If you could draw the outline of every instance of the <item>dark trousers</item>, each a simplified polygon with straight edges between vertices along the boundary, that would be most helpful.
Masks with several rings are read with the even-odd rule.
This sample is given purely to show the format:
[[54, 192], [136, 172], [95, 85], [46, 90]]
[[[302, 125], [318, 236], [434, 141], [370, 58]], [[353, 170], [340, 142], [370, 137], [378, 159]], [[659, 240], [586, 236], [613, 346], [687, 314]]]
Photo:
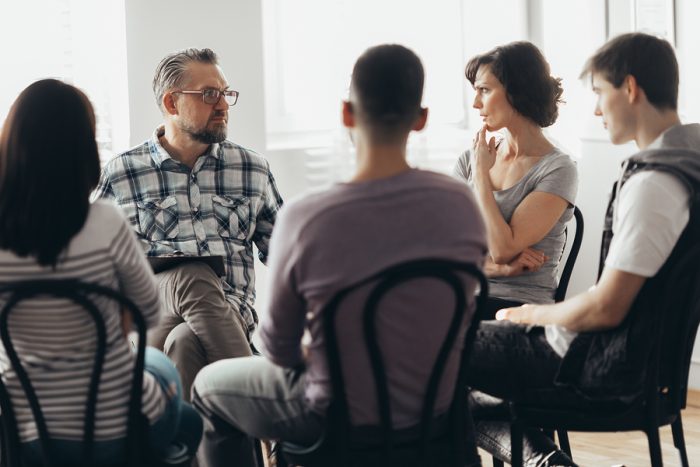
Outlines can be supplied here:
[[[556, 387], [553, 382], [562, 359], [555, 353], [546, 341], [543, 327], [524, 326], [504, 321], [485, 321], [480, 324], [468, 363], [468, 384], [474, 390], [470, 398], [475, 423], [477, 444], [496, 457], [510, 463], [510, 426], [506, 423], [479, 420], [480, 407], [498, 402], [494, 398], [530, 403], [580, 407], [589, 402], [570, 390]], [[524, 437], [524, 464], [535, 466], [542, 464], [557, 451], [556, 445], [538, 429], [528, 429]]]

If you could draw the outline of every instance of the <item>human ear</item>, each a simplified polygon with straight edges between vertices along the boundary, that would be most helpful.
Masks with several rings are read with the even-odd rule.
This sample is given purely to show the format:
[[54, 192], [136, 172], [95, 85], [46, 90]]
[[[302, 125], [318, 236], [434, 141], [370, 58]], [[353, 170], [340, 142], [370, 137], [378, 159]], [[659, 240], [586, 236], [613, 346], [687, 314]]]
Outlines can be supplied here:
[[162, 100], [162, 106], [169, 115], [174, 115], [178, 114], [178, 110], [175, 104], [175, 99], [173, 93], [165, 93]]
[[420, 109], [419, 114], [416, 121], [412, 127], [411, 129], [414, 131], [418, 131], [422, 130], [425, 126], [427, 122], [428, 114], [428, 108], [424, 107]]
[[345, 127], [350, 128], [354, 128], [356, 125], [355, 120], [355, 116], [353, 108], [352, 103], [348, 101], [342, 101], [342, 122]]
[[628, 75], [625, 79], [624, 84], [628, 97], [628, 101], [630, 104], [635, 102], [640, 96], [641, 89], [636, 81], [636, 78], [632, 75]]

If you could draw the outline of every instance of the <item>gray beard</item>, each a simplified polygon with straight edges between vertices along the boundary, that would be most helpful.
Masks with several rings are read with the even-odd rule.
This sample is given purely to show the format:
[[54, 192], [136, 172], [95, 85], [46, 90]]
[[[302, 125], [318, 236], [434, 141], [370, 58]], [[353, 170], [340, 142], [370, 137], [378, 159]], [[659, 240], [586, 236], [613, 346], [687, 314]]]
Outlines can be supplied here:
[[208, 144], [219, 143], [225, 140], [227, 135], [227, 127], [224, 125], [217, 130], [210, 130], [204, 129], [197, 131], [191, 128], [184, 126], [180, 128], [186, 133], [194, 140], [201, 143]]

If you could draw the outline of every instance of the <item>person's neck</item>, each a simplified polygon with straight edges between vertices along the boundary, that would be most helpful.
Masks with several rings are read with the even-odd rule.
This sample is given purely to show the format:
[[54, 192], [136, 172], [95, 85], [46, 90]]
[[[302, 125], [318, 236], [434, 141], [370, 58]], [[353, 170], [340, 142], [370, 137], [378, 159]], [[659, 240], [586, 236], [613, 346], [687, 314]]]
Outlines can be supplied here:
[[641, 114], [642, 116], [638, 119], [639, 123], [638, 129], [636, 134], [635, 141], [640, 150], [644, 150], [658, 138], [659, 136], [670, 128], [681, 123], [679, 116], [676, 110], [660, 110], [652, 107]]
[[166, 124], [164, 133], [159, 139], [160, 143], [163, 147], [173, 159], [178, 161], [191, 169], [194, 165], [196, 161], [207, 149], [210, 145], [196, 141], [194, 141], [188, 134], [176, 129], [172, 126]]
[[405, 141], [391, 144], [372, 144], [360, 137], [356, 139], [356, 150], [357, 168], [355, 174], [351, 179], [351, 182], [355, 182], [375, 180], [390, 177], [411, 169], [406, 160], [406, 146]]
[[549, 140], [545, 137], [541, 128], [529, 120], [523, 118], [506, 127], [506, 141], [508, 145], [507, 158], [517, 159], [521, 157], [541, 157], [551, 152], [554, 147]]

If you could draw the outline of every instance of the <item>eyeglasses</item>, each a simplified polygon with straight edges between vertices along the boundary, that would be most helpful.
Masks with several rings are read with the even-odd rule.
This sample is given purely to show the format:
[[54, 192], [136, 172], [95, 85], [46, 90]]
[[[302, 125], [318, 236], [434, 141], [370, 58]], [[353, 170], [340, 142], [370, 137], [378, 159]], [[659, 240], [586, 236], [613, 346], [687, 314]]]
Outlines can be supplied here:
[[218, 103], [222, 95], [223, 95], [226, 102], [229, 106], [234, 106], [238, 100], [239, 92], [234, 90], [227, 90], [221, 91], [217, 89], [209, 88], [202, 90], [186, 90], [174, 91], [173, 94], [181, 93], [184, 94], [201, 94], [203, 102], [209, 105], [214, 105]]

